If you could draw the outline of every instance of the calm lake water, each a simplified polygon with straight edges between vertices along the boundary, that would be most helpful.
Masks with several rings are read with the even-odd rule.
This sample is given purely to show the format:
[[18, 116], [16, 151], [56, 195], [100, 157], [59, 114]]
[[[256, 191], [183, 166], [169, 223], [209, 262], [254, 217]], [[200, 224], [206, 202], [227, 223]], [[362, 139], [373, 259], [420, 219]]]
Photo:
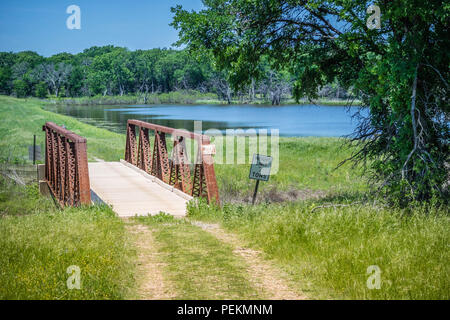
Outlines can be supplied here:
[[126, 124], [128, 119], [136, 119], [171, 127], [194, 130], [194, 120], [202, 120], [202, 131], [213, 128], [223, 131], [227, 129], [246, 129], [250, 128], [261, 129], [279, 129], [280, 136], [307, 136], [334, 137], [346, 135], [353, 132], [357, 124], [357, 120], [351, 118], [358, 108], [354, 107], [349, 108], [333, 106], [299, 105], [275, 106], [234, 105], [230, 106], [218, 105], [132, 105], [128, 106], [65, 106], [51, 107], [53, 111], [74, 117], [83, 122], [91, 124], [117, 132], [126, 133]]

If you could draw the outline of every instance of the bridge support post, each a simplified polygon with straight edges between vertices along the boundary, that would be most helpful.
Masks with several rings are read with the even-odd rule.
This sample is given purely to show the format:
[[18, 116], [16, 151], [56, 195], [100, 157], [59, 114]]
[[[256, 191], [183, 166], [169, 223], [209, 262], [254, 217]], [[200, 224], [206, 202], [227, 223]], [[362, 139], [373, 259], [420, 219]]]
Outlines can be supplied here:
[[126, 141], [125, 156], [125, 160], [134, 165], [136, 165], [136, 157], [135, 159], [136, 151], [136, 138], [135, 125], [129, 124], [127, 124], [127, 134]]
[[138, 167], [146, 172], [148, 172], [150, 156], [150, 150], [149, 133], [148, 129], [140, 127], [139, 130], [139, 138]]
[[[86, 139], [51, 122], [48, 122], [42, 127], [46, 134], [45, 176], [45, 180], [52, 195], [62, 207], [67, 205], [74, 206], [91, 204], [90, 187], [87, 157], [87, 152]], [[42, 192], [45, 192], [44, 187], [41, 187]]]

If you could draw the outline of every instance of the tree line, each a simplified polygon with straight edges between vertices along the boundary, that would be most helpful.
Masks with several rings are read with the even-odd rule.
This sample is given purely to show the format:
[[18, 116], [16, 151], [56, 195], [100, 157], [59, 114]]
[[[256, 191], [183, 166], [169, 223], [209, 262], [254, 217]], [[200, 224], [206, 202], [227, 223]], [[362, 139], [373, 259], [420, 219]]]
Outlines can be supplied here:
[[[164, 93], [182, 90], [195, 90], [201, 93], [215, 93], [219, 99], [231, 103], [233, 98], [243, 102], [251, 102], [258, 98], [279, 105], [282, 100], [292, 96], [293, 75], [286, 71], [275, 71], [266, 60], [260, 63], [261, 76], [253, 78], [246, 86], [232, 87], [229, 80], [233, 75], [216, 67], [213, 58], [207, 55], [192, 55], [186, 50], [158, 49], [131, 51], [125, 48], [112, 46], [93, 47], [77, 54], [61, 53], [48, 57], [44, 57], [32, 51], [14, 52], [0, 52], [0, 94], [22, 97], [32, 96], [42, 98], [50, 96], [61, 97], [80, 97], [100, 95], [142, 95], [145, 102], [149, 93]], [[334, 83], [321, 87], [321, 97], [332, 98], [347, 98], [347, 92]]]

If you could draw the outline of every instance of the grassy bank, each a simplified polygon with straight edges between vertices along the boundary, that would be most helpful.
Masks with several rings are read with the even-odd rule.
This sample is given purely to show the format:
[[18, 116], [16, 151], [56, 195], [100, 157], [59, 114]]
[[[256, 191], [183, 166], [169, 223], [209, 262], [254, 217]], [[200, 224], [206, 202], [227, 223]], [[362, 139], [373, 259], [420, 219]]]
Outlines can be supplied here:
[[[309, 137], [305, 138], [279, 138], [278, 166], [274, 163], [272, 170], [275, 174], [271, 175], [269, 181], [260, 183], [257, 201], [261, 203], [266, 203], [301, 200], [313, 198], [321, 198], [326, 197], [330, 200], [337, 198], [353, 200], [362, 197], [367, 189], [366, 181], [361, 177], [361, 168], [354, 168], [348, 163], [336, 170], [339, 162], [350, 156], [351, 150], [343, 146], [344, 141], [337, 138], [318, 138]], [[246, 142], [245, 164], [219, 164], [225, 162], [226, 157], [223, 151], [223, 160], [219, 162], [219, 152], [215, 157], [215, 169], [221, 198], [224, 202], [241, 203], [250, 203], [256, 181], [248, 179], [251, 156], [249, 156], [249, 149], [256, 150], [258, 142], [253, 140], [249, 146], [248, 138]], [[214, 142], [217, 148], [225, 144], [216, 138]], [[268, 139], [268, 149], [271, 149], [271, 139]], [[235, 149], [239, 143], [235, 142]]]
[[[158, 93], [148, 94], [146, 98], [142, 95], [105, 96], [100, 95], [89, 97], [78, 97], [74, 98], [58, 97], [60, 98], [53, 97], [46, 99], [47, 104], [65, 105], [111, 105], [158, 104], [170, 104], [193, 105], [205, 104], [214, 105], [227, 105], [226, 101], [218, 99], [216, 94], [212, 93], [202, 93], [192, 90], [187, 91], [177, 91], [166, 93]], [[312, 103], [320, 105], [339, 106], [347, 106], [350, 101], [339, 99], [328, 99], [322, 98], [313, 102], [303, 99], [298, 102], [291, 98], [287, 99], [283, 99], [281, 103], [283, 105], [311, 104]], [[259, 97], [252, 101], [233, 99], [230, 104], [243, 104], [266, 105], [270, 105], [272, 101]], [[358, 105], [360, 101], [353, 101], [353, 105]]]
[[[263, 251], [267, 257], [279, 265], [306, 295], [312, 298], [373, 299], [449, 299], [450, 285], [448, 261], [450, 257], [448, 246], [450, 242], [450, 219], [447, 207], [438, 207], [417, 205], [408, 209], [386, 207], [381, 199], [374, 198], [368, 194], [368, 188], [365, 181], [361, 176], [361, 169], [347, 164], [336, 170], [337, 164], [350, 155], [350, 150], [342, 146], [342, 141], [332, 138], [281, 138], [280, 143], [280, 164], [278, 173], [270, 177], [268, 182], [261, 183], [256, 207], [249, 205], [255, 182], [248, 180], [249, 165], [215, 165], [222, 200], [226, 202], [222, 208], [213, 208], [202, 203], [190, 206], [189, 215], [191, 219], [221, 224], [227, 230], [237, 234], [252, 247]], [[372, 266], [380, 269], [380, 289], [372, 289], [367, 286]]]
[[44, 143], [45, 135], [41, 128], [48, 120], [59, 125], [65, 125], [66, 128], [84, 137], [88, 137], [88, 155], [90, 161], [98, 158], [110, 161], [118, 161], [124, 154], [125, 136], [82, 123], [75, 119], [70, 117], [53, 113], [42, 109], [43, 101], [36, 99], [20, 99], [4, 96], [0, 96], [0, 117], [2, 120], [0, 124], [0, 160], [7, 161], [11, 163], [22, 163], [26, 161], [28, 157], [28, 146], [33, 145], [33, 135], [37, 135], [37, 144], [41, 146], [42, 154], [44, 156]]
[[50, 98], [46, 101], [51, 104], [72, 105], [116, 105], [139, 104], [198, 104], [202, 101], [211, 101], [211, 103], [221, 103], [216, 99], [216, 95], [211, 93], [202, 93], [195, 91], [174, 91], [176, 92], [148, 94], [146, 98], [142, 95], [105, 96], [100, 95], [91, 97], [87, 97], [67, 98], [63, 97], [57, 98]]
[[[0, 178], [0, 289], [0, 299], [123, 299], [129, 294], [133, 284], [133, 251], [127, 244], [123, 222], [107, 207], [74, 208], [61, 211], [56, 208], [51, 200], [40, 197], [36, 186], [20, 187], [9, 184]], [[67, 284], [70, 274], [66, 270], [71, 266], [77, 266], [80, 270], [81, 289], [68, 289]]]

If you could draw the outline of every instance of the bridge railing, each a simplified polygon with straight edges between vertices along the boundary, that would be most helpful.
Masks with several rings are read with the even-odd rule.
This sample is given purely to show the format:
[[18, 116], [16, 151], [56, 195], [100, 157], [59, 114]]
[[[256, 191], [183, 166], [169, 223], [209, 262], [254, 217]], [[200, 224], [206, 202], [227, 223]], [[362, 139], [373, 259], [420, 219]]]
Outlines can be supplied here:
[[[209, 203], [214, 202], [219, 203], [219, 197], [213, 161], [214, 146], [210, 144], [210, 140], [208, 136], [183, 130], [176, 129], [136, 120], [128, 120], [127, 125], [127, 132], [125, 156], [125, 160], [166, 183], [173, 186], [185, 193], [194, 197], [202, 197], [207, 199]], [[189, 153], [186, 147], [186, 140], [188, 139], [195, 141], [197, 145], [197, 155], [191, 173], [191, 164], [189, 158]], [[166, 141], [166, 135], [172, 135], [174, 142], [170, 159]], [[154, 136], [153, 151], [151, 151], [150, 138], [149, 131], [153, 131]], [[135, 133], [138, 128], [138, 135]]]
[[42, 128], [46, 135], [45, 143], [46, 147], [45, 156], [45, 178], [52, 194], [61, 206], [75, 206], [91, 203], [90, 186], [88, 168], [86, 139], [70, 131], [51, 122], [47, 122]]

